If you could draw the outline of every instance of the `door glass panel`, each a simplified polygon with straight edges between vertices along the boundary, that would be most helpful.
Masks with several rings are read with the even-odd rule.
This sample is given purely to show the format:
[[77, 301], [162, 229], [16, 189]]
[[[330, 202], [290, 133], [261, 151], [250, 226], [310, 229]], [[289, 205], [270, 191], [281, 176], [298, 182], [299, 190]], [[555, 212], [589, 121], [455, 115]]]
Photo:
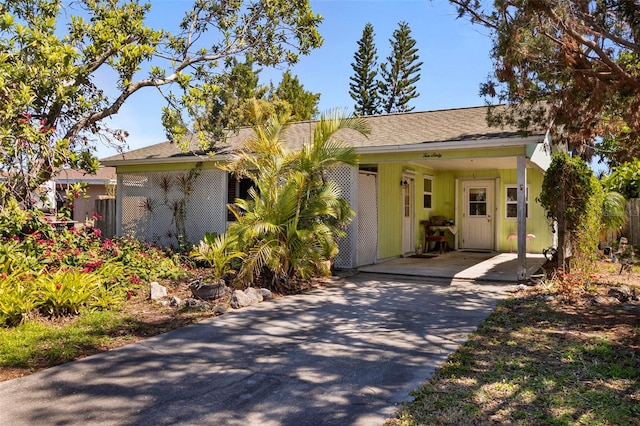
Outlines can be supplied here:
[[409, 186], [407, 184], [404, 191], [404, 217], [410, 217], [411, 206], [411, 202], [409, 190]]
[[469, 188], [469, 197], [468, 201], [469, 213], [470, 216], [486, 216], [487, 212], [486, 188]]

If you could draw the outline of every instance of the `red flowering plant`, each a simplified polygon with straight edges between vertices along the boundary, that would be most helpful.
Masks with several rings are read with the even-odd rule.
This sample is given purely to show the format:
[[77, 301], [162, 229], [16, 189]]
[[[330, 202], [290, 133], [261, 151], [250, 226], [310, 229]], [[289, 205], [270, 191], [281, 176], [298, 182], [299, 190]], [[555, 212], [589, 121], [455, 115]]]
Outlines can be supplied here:
[[129, 238], [101, 239], [100, 233], [87, 226], [57, 231], [49, 224], [45, 224], [32, 232], [26, 232], [27, 228], [20, 227], [22, 233], [11, 235], [0, 226], [0, 272], [2, 276], [0, 283], [0, 324], [13, 324], [21, 321], [35, 311], [48, 315], [59, 315], [76, 314], [82, 307], [106, 308], [128, 299], [143, 282], [164, 278], [176, 278], [184, 274], [184, 268], [175, 258], [161, 249]]

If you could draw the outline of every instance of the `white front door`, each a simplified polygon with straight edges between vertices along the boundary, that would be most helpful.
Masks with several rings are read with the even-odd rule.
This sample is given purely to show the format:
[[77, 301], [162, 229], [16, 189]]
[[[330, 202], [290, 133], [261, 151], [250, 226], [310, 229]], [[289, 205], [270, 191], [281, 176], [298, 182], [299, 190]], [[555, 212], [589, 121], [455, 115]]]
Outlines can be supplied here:
[[414, 208], [414, 194], [415, 180], [413, 176], [403, 175], [402, 182], [402, 210], [402, 254], [412, 253], [415, 251], [414, 238], [414, 219], [415, 215]]
[[463, 195], [462, 240], [460, 246], [464, 249], [483, 249], [494, 250], [494, 220], [493, 213], [495, 209], [494, 200], [494, 181], [470, 181], [463, 183]]

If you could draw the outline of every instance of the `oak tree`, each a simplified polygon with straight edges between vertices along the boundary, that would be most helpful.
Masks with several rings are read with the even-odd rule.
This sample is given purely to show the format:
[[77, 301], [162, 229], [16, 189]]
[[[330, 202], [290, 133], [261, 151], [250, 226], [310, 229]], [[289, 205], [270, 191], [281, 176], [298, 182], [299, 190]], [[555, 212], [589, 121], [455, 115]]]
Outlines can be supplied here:
[[493, 103], [506, 103], [512, 106], [507, 114], [493, 114], [489, 120], [495, 124], [509, 123], [517, 124], [524, 132], [542, 123], [553, 131], [554, 142], [568, 142], [587, 159], [597, 152], [612, 159], [611, 166], [632, 159], [640, 154], [640, 18], [640, 3], [632, 0], [577, 1], [573, 0], [541, 1], [519, 0], [510, 1], [450, 0], [458, 8], [459, 16], [465, 16], [489, 29], [493, 42], [492, 57], [494, 64], [494, 73], [481, 87], [481, 92]]
[[[127, 136], [126, 130], [109, 128], [104, 120], [117, 113], [130, 96], [144, 88], [155, 88], [168, 100], [162, 117], [168, 136], [178, 142], [207, 111], [207, 101], [219, 91], [218, 76], [225, 71], [225, 60], [236, 56], [249, 57], [258, 65], [294, 64], [303, 55], [320, 46], [323, 41], [317, 30], [322, 18], [312, 12], [308, 0], [242, 0], [220, 1], [196, 0], [176, 24], [178, 29], [174, 32], [149, 26], [148, 19], [152, 4], [133, 0], [81, 0], [70, 2], [51, 0], [6, 0], [0, 4], [0, 153], [0, 170], [4, 178], [0, 185], [0, 207], [10, 195], [27, 204], [34, 190], [62, 167], [79, 167], [90, 171], [97, 166], [93, 148], [99, 139], [120, 145]], [[211, 145], [214, 141], [202, 137], [203, 145]], [[112, 86], [104, 84], [111, 79], [115, 82]]]

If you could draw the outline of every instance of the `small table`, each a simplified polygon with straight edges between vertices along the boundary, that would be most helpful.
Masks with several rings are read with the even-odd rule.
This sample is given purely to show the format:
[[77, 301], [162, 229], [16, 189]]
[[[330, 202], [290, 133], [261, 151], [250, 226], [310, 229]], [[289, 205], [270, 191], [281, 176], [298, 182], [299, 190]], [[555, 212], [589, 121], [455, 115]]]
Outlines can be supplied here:
[[60, 220], [56, 218], [57, 219], [45, 219], [45, 223], [49, 224], [55, 228], [56, 232], [61, 232], [65, 229], [69, 230], [73, 228], [78, 222], [74, 220]]
[[458, 248], [458, 239], [457, 232], [458, 234], [458, 229], [457, 225], [432, 225], [431, 224], [430, 229], [436, 231], [447, 231], [451, 233], [453, 235], [454, 239], [454, 249], [457, 250]]

